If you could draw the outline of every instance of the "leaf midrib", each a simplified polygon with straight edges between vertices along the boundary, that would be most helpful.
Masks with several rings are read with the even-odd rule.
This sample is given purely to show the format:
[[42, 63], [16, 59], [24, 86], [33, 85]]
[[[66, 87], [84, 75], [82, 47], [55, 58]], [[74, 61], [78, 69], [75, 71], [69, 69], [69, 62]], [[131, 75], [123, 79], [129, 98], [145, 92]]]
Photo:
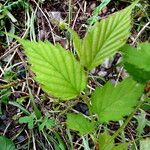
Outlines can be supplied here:
[[[58, 72], [64, 79], [68, 84], [70, 84], [75, 91], [75, 92], [79, 93], [80, 92], [76, 89], [77, 88], [73, 86], [71, 82], [72, 81], [70, 81], [57, 69], [51, 62], [46, 59], [45, 58], [42, 54], [41, 56], [38, 51], [36, 51], [40, 57], [43, 57], [41, 58], [54, 68], [54, 71], [55, 69], [57, 73]], [[35, 52], [34, 48], [33, 46], [33, 49]], [[69, 52], [68, 54], [70, 55]], [[38, 44], [37, 42], [36, 44]], [[45, 44], [45, 43], [44, 42], [44, 44]], [[56, 47], [55, 46], [55, 48], [56, 48]], [[58, 50], [58, 49], [57, 48], [57, 50]], [[69, 57], [70, 57], [70, 56], [69, 55]], [[65, 63], [65, 65], [66, 65], [66, 64]]]
[[[117, 101], [113, 101], [113, 102], [108, 105], [111, 106], [115, 104], [119, 101], [121, 100], [119, 98]], [[103, 108], [101, 112], [105, 112], [105, 110], [109, 109], [106, 107], [104, 108]], [[129, 88], [132, 89], [134, 84]], [[128, 94], [127, 92], [126, 94]], [[114, 88], [114, 90], [115, 90], [115, 89]], [[129, 91], [130, 91], [130, 90], [129, 89]]]
[[[106, 41], [102, 44], [101, 48], [98, 48], [99, 50], [98, 49], [94, 56], [90, 65], [89, 66], [90, 69], [93, 65], [94, 64], [95, 64], [96, 57], [101, 53], [101, 51], [106, 43], [107, 39], [108, 41], [109, 39], [112, 34], [112, 32], [114, 32], [115, 29], [116, 30], [119, 28], [117, 27], [121, 25], [119, 24], [121, 23], [117, 24], [118, 25], [114, 27], [116, 28], [113, 29], [113, 31], [111, 31], [111, 35], [110, 33], [109, 36], [104, 40]], [[108, 19], [107, 17], [106, 19]], [[119, 17], [119, 19], [120, 19], [120, 18]], [[130, 18], [129, 19], [130, 21]], [[127, 22], [127, 19], [126, 20]], [[99, 26], [100, 26], [100, 25], [99, 24]]]

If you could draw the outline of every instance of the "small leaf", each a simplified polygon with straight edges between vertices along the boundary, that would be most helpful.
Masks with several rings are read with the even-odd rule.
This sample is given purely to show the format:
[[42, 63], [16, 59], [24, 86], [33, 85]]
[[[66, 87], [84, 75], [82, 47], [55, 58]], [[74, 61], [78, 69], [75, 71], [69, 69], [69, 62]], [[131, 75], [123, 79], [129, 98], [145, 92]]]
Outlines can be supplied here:
[[136, 128], [137, 132], [137, 135], [140, 136], [141, 136], [141, 135], [144, 131], [144, 129], [146, 125], [150, 125], [150, 120], [149, 122], [146, 118], [146, 112], [142, 110], [141, 109], [141, 114], [139, 114], [139, 115], [135, 117], [137, 119], [138, 123], [137, 130]]
[[34, 125], [34, 122], [35, 118], [34, 114], [29, 115], [31, 116], [27, 116], [19, 118], [19, 123], [27, 123], [28, 124], [28, 128], [31, 129], [33, 129]]
[[6, 70], [6, 71], [4, 75], [3, 79], [10, 82], [11, 81], [12, 81], [15, 76], [15, 72], [14, 72], [10, 69]]
[[138, 0], [131, 5], [125, 9], [122, 10], [112, 15], [108, 16], [108, 18], [104, 19], [99, 22], [97, 22], [85, 36], [83, 40], [80, 40], [80, 39], [75, 32], [70, 32], [72, 33], [74, 46], [80, 58], [80, 61], [82, 65], [89, 69], [91, 69], [99, 65], [107, 58], [112, 56], [115, 52], [119, 50], [119, 48], [123, 46], [126, 42], [126, 41], [130, 34], [131, 24], [131, 12], [134, 7], [137, 4]]
[[128, 143], [124, 143], [120, 144], [116, 146], [115, 146], [110, 150], [127, 150], [128, 146]]
[[55, 136], [58, 142], [59, 143], [55, 143], [55, 149], [57, 150], [61, 149], [59, 150], [66, 150], [66, 146], [61, 136], [56, 132], [54, 132], [54, 136]]
[[97, 114], [100, 122], [117, 121], [121, 119], [126, 115], [128, 115], [132, 112], [133, 108], [137, 103], [138, 98], [140, 97], [143, 91], [144, 87], [143, 85], [138, 84], [134, 81], [132, 79], [128, 78], [129, 79], [126, 79], [120, 83], [115, 87], [109, 82], [101, 88], [97, 88], [94, 93], [93, 93], [91, 102], [92, 104], [91, 108], [93, 112]]
[[70, 129], [78, 131], [80, 131], [78, 132], [82, 135], [88, 134], [94, 131], [95, 127], [95, 125], [92, 121], [91, 123], [90, 120], [86, 118], [81, 114], [77, 114], [69, 113], [71, 114], [67, 114], [67, 124]]
[[81, 47], [82, 43], [83, 40], [81, 39], [80, 38], [78, 35], [73, 29], [70, 28], [68, 29], [71, 34], [71, 36], [73, 40], [74, 49], [76, 50], [79, 56], [81, 55], [80, 52]]
[[0, 136], [0, 150], [16, 150], [14, 143], [9, 139], [3, 136]]
[[55, 126], [55, 121], [51, 119], [50, 119], [47, 117], [46, 117], [42, 120], [42, 124], [40, 124], [39, 129], [42, 130], [44, 129], [45, 126], [48, 130], [49, 129]]
[[33, 42], [22, 40], [20, 40], [20, 41], [24, 47], [27, 55], [29, 59], [30, 64], [32, 64], [31, 68], [36, 75], [36, 80], [40, 83], [43, 88], [43, 90], [47, 92], [49, 94], [51, 94], [56, 97], [61, 98], [64, 100], [68, 100], [69, 99], [74, 98], [81, 93], [81, 91], [85, 89], [86, 85], [86, 77], [85, 73], [83, 69], [78, 62], [74, 57], [72, 53], [64, 49], [59, 45], [54, 46], [54, 45], [49, 42], [40, 42], [42, 41], [37, 42]]
[[146, 138], [148, 139], [144, 139], [140, 141], [140, 150], [149, 150], [150, 148], [150, 138]]
[[11, 95], [11, 89], [4, 89], [0, 91], [0, 102], [1, 102], [5, 104], [7, 104], [9, 100], [9, 96]]
[[87, 21], [88, 24], [93, 25], [98, 19], [99, 12], [101, 12], [104, 7], [105, 9], [106, 5], [112, 0], [102, 0], [100, 5], [96, 7], [92, 14], [92, 15]]
[[139, 44], [137, 48], [134, 48], [128, 45], [125, 45], [122, 49], [124, 52], [124, 62], [125, 68], [132, 77], [137, 81], [143, 83], [149, 80], [150, 80], [150, 44], [148, 43], [142, 43], [140, 44]]
[[99, 149], [102, 150], [106, 150], [105, 147], [107, 147], [107, 150], [109, 150], [113, 148], [114, 144], [114, 140], [113, 140], [109, 142], [107, 141], [109, 141], [111, 137], [107, 132], [103, 132], [105, 133], [100, 134], [99, 139], [98, 143], [99, 141]]
[[127, 150], [128, 144], [129, 143], [123, 143], [119, 144], [116, 146], [113, 139], [111, 139], [111, 137], [107, 132], [103, 132], [105, 133], [100, 134], [98, 142], [99, 142], [99, 149], [102, 150]]

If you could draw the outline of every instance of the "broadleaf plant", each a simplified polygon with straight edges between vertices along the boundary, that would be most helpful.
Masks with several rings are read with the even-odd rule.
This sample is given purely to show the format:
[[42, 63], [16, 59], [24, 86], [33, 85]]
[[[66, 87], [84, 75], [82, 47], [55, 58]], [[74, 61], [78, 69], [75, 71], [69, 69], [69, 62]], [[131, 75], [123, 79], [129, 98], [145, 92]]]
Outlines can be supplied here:
[[109, 138], [110, 140], [112, 136], [111, 136], [105, 131], [104, 133], [100, 134], [98, 141], [99, 149], [102, 150], [126, 150], [128, 146], [128, 143], [124, 143], [117, 145], [116, 146], [114, 140], [109, 141]]
[[22, 123], [20, 124], [24, 123], [28, 124], [28, 128], [31, 129], [33, 129], [35, 120], [35, 116], [32, 112], [32, 114], [28, 116], [26, 116], [19, 118], [19, 123]]
[[133, 107], [137, 104], [137, 101], [140, 97], [142, 93], [144, 88], [143, 85], [141, 85], [137, 83], [133, 80], [129, 78], [123, 81], [116, 86], [113, 86], [111, 82], [107, 82], [102, 88], [98, 87], [93, 94], [91, 99], [92, 107], [91, 105], [92, 112], [96, 113], [98, 116], [99, 121], [103, 123], [105, 122], [112, 121], [118, 121], [126, 115], [128, 115], [133, 111]]
[[24, 40], [20, 40], [21, 44], [23, 45], [27, 55], [29, 59], [29, 63], [33, 64], [32, 65], [31, 68], [36, 75], [36, 79], [41, 85], [44, 91], [45, 91], [49, 94], [51, 94], [56, 97], [60, 98], [63, 100], [68, 100], [77, 96], [85, 89], [86, 85], [86, 76], [85, 72], [77, 60], [76, 60], [71, 52], [67, 51], [59, 45], [54, 46], [54, 45], [49, 42], [40, 42], [42, 41], [36, 42], [32, 42]]
[[136, 131], [137, 131], [137, 135], [140, 136], [143, 134], [144, 130], [144, 129], [146, 126], [150, 126], [150, 122], [146, 117], [146, 112], [145, 111], [141, 109], [141, 111], [140, 109], [141, 113], [135, 117], [137, 121], [138, 125]]
[[79, 131], [80, 135], [83, 135], [88, 134], [94, 131], [95, 127], [95, 123], [90, 121], [90, 120], [86, 118], [81, 114], [76, 114], [70, 113], [68, 114], [67, 115], [67, 124], [69, 128], [74, 130]]
[[132, 47], [128, 45], [126, 45], [120, 49], [122, 49], [123, 50], [124, 54], [124, 64], [125, 68], [130, 75], [137, 81], [143, 83], [149, 80], [150, 80], [150, 66], [149, 68], [150, 64], [150, 44], [147, 42], [143, 43], [142, 43], [137, 46], [137, 48]]
[[109, 16], [105, 19], [101, 20], [101, 21], [96, 23], [87, 33], [83, 39], [80, 39], [76, 32], [71, 30], [74, 46], [77, 52], [80, 59], [80, 63], [87, 68], [91, 70], [92, 69], [97, 66], [101, 64], [105, 59], [110, 57], [123, 46], [126, 42], [126, 41], [130, 34], [131, 24], [131, 13], [137, 2], [137, 1], [133, 3], [133, 4], [126, 8], [114, 14]]
[[0, 136], [0, 150], [17, 150], [15, 147], [14, 143], [9, 139], [4, 136]]
[[104, 133], [100, 134], [98, 141], [99, 149], [103, 150], [107, 145], [108, 150], [109, 149], [112, 149], [114, 146], [114, 141], [113, 140], [108, 142], [108, 138], [109, 139], [112, 137], [105, 131]]
[[[102, 141], [110, 141], [111, 149], [116, 150], [123, 149], [127, 147], [126, 143], [123, 143], [116, 146], [114, 140], [128, 123], [142, 103], [141, 98], [144, 88], [144, 83], [149, 75], [146, 75], [146, 79], [142, 80], [142, 84], [132, 79], [137, 79], [131, 74], [133, 78], [128, 77], [120, 83], [119, 82], [114, 85], [109, 81], [102, 87], [97, 87], [93, 93], [88, 93], [90, 89], [86, 89], [88, 78], [88, 71], [103, 63], [106, 58], [109, 58], [119, 50], [125, 43], [130, 34], [131, 26], [131, 13], [138, 1], [135, 1], [128, 7], [98, 22], [90, 28], [83, 39], [81, 39], [76, 32], [70, 29], [69, 30], [72, 36], [74, 48], [77, 52], [79, 58], [79, 62], [69, 49], [68, 51], [58, 44], [53, 45], [52, 43], [48, 42], [34, 41], [30, 41], [18, 38], [18, 40], [23, 46], [27, 55], [29, 64], [31, 64], [31, 69], [35, 75], [35, 80], [41, 85], [42, 89], [50, 95], [59, 98], [62, 100], [67, 100], [74, 99], [79, 96], [78, 100], [82, 99], [86, 103], [89, 110], [89, 116], [86, 117], [80, 113], [76, 113], [68, 112], [66, 124], [72, 130], [78, 131], [82, 137], [88, 134], [90, 134], [95, 145], [102, 142], [98, 140], [99, 132], [96, 127], [101, 124], [107, 124], [111, 121], [116, 121], [123, 120], [125, 116], [129, 116], [123, 125], [112, 136], [108, 136]], [[145, 71], [149, 72], [149, 64], [148, 60], [150, 56], [148, 49], [136, 54], [137, 58], [131, 59], [134, 57], [133, 52], [124, 52], [125, 59], [124, 61], [133, 64], [137, 70], [142, 69]], [[47, 117], [45, 121], [41, 126], [41, 131], [46, 127], [50, 128], [53, 126], [52, 122], [47, 120]], [[25, 123], [30, 123], [30, 118], [26, 117], [20, 122]], [[139, 55], [141, 55], [141, 61], [137, 62], [139, 59]], [[30, 127], [32, 128], [34, 124], [34, 119]], [[62, 113], [62, 114], [66, 113], [66, 110]], [[67, 110], [70, 111], [70, 106]], [[140, 47], [143, 47], [142, 43]], [[89, 147], [88, 143], [86, 147]], [[145, 45], [144, 48], [140, 49], [145, 49]]]
[[147, 139], [142, 139], [140, 142], [140, 150], [148, 150], [150, 147], [150, 138], [145, 138]]

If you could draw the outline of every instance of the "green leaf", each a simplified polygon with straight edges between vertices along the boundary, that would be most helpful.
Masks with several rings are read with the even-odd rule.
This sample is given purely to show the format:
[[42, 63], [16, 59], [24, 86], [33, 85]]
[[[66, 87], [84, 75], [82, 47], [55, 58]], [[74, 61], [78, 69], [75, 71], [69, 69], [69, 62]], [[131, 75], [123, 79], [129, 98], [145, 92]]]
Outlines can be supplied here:
[[7, 104], [9, 100], [9, 96], [11, 95], [11, 89], [4, 89], [0, 91], [0, 102], [1, 102], [5, 104]]
[[141, 110], [141, 114], [139, 114], [139, 115], [135, 117], [137, 119], [138, 123], [137, 130], [136, 128], [137, 132], [137, 135], [140, 136], [141, 136], [141, 135], [144, 131], [145, 126], [148, 125], [150, 126], [150, 121], [147, 120], [146, 116], [146, 112], [143, 110]]
[[100, 13], [102, 9], [106, 7], [106, 5], [112, 0], [102, 0], [100, 5], [96, 7], [92, 14], [92, 15], [87, 21], [88, 24], [93, 25], [98, 19], [99, 11]]
[[149, 150], [150, 148], [150, 138], [146, 138], [148, 139], [144, 139], [140, 141], [140, 150]]
[[0, 136], [0, 150], [16, 150], [14, 143], [9, 139], [3, 136]]
[[9, 101], [9, 104], [18, 108], [27, 115], [30, 115], [30, 112], [21, 105], [15, 101]]
[[28, 124], [28, 128], [31, 129], [33, 129], [34, 126], [35, 116], [34, 114], [29, 115], [31, 116], [27, 116], [19, 118], [19, 123], [27, 123]]
[[93, 94], [92, 97], [91, 104], [92, 102], [91, 110], [98, 115], [98, 118], [100, 122], [117, 121], [121, 119], [126, 115], [128, 115], [132, 112], [133, 108], [137, 103], [138, 98], [140, 97], [143, 91], [144, 87], [143, 85], [138, 84], [133, 80], [129, 78], [127, 79], [126, 79], [120, 83], [117, 84], [117, 86], [113, 86], [111, 82], [106, 83], [103, 88], [98, 87]]
[[59, 143], [55, 144], [55, 149], [57, 150], [61, 149], [59, 150], [66, 150], [66, 147], [64, 142], [61, 136], [56, 132], [54, 132], [55, 138], [56, 138], [58, 142]]
[[5, 79], [3, 80], [10, 81], [8, 82], [12, 81], [15, 76], [15, 72], [14, 72], [10, 69], [6, 70], [6, 71], [3, 78]]
[[[109, 150], [113, 148], [114, 145], [114, 140], [109, 141], [111, 137], [107, 132], [104, 132], [104, 133], [100, 134], [100, 136], [99, 136], [99, 141], [98, 142], [99, 142], [99, 148], [100, 150]], [[104, 148], [107, 146], [107, 149]], [[109, 142], [108, 141], [109, 141]]]
[[91, 122], [90, 121], [90, 120], [86, 118], [81, 114], [76, 114], [71, 113], [67, 114], [67, 124], [70, 129], [74, 130], [79, 131], [80, 135], [83, 135], [88, 134], [94, 131], [95, 127], [95, 123]]
[[32, 63], [32, 67], [31, 68], [36, 75], [36, 79], [41, 85], [44, 91], [48, 92], [47, 93], [59, 98], [63, 98], [61, 99], [66, 100], [73, 98], [74, 98], [81, 93], [81, 91], [85, 89], [86, 85], [86, 77], [85, 73], [83, 69], [78, 62], [74, 57], [72, 53], [68, 51], [66, 51], [59, 45], [54, 46], [54, 45], [49, 42], [40, 42], [42, 41], [37, 42], [33, 42], [22, 40], [20, 40], [20, 41], [24, 47], [27, 55], [29, 59], [29, 63]]
[[136, 81], [144, 83], [145, 82], [149, 80], [150, 80], [150, 44], [148, 43], [143, 43], [139, 44], [137, 48], [134, 48], [128, 45], [125, 45], [122, 49], [124, 52], [124, 62], [125, 68], [128, 72]]
[[41, 121], [43, 122], [39, 125], [39, 129], [42, 130], [44, 129], [45, 126], [48, 130], [49, 129], [55, 126], [55, 121], [51, 119], [50, 120], [47, 116]]
[[93, 12], [92, 15], [94, 15], [98, 16], [100, 11], [111, 1], [109, 0], [102, 0], [100, 5], [97, 7], [96, 8]]
[[110, 150], [127, 150], [128, 146], [128, 143], [124, 143], [120, 144], [116, 146], [115, 146]]
[[107, 58], [112, 56], [115, 52], [119, 50], [119, 48], [123, 46], [126, 42], [126, 41], [130, 34], [131, 24], [131, 12], [134, 7], [137, 4], [138, 0], [131, 5], [125, 9], [122, 10], [112, 15], [108, 16], [108, 18], [104, 19], [99, 22], [97, 22], [85, 36], [83, 40], [80, 40], [79, 36], [73, 31], [74, 32], [71, 31], [73, 39], [74, 46], [80, 58], [80, 61], [82, 65], [89, 69], [91, 69], [99, 65]]
[[116, 146], [114, 142], [114, 139], [111, 139], [111, 137], [107, 132], [103, 132], [105, 133], [100, 134], [98, 142], [99, 144], [99, 149], [102, 150], [126, 150], [128, 146], [128, 143], [123, 143], [119, 144]]

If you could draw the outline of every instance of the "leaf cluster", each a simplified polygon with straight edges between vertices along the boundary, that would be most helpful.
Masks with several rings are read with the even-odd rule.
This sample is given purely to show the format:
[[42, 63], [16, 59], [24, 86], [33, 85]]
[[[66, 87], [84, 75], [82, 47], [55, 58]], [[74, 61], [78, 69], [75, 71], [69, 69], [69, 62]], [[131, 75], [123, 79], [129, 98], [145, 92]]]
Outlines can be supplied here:
[[[90, 100], [85, 101], [90, 109], [90, 116], [86, 117], [81, 114], [67, 113], [67, 125], [70, 129], [78, 131], [80, 135], [84, 135], [94, 133], [96, 130], [97, 125], [110, 122], [108, 121], [118, 121], [122, 119], [133, 112], [134, 108], [138, 103], [144, 89], [145, 82], [150, 80], [150, 60], [149, 62], [150, 54], [150, 43], [140, 43], [136, 49], [126, 44], [126, 41], [130, 35], [131, 26], [132, 22], [131, 15], [132, 10], [139, 1], [135, 1], [128, 7], [98, 22], [90, 28], [82, 40], [75, 31], [69, 28], [72, 38], [75, 51], [76, 49], [78, 60], [71, 52], [66, 50], [59, 44], [54, 45], [48, 41], [44, 42], [41, 41], [35, 42], [17, 38], [18, 40], [23, 46], [27, 55], [29, 64], [31, 64], [31, 69], [35, 74], [35, 80], [41, 85], [42, 89], [50, 95], [64, 101], [76, 98], [76, 97], [81, 95], [86, 88], [88, 80], [88, 74], [90, 70], [102, 64], [106, 58], [111, 58], [115, 53], [121, 49], [123, 54], [123, 63], [127, 71], [132, 77], [126, 78], [121, 82], [114, 85], [110, 82], [108, 82], [102, 87], [97, 87], [91, 96]], [[29, 128], [33, 128], [34, 121], [34, 117], [31, 115], [20, 119], [20, 123], [28, 123]], [[100, 147], [105, 147], [107, 139], [111, 139], [110, 135], [103, 133], [98, 140]], [[113, 140], [109, 143], [110, 149], [115, 150], [125, 149], [128, 145], [124, 144], [115, 146]], [[54, 124], [47, 118], [44, 118], [43, 124], [39, 125], [41, 130], [45, 127], [50, 127]]]

